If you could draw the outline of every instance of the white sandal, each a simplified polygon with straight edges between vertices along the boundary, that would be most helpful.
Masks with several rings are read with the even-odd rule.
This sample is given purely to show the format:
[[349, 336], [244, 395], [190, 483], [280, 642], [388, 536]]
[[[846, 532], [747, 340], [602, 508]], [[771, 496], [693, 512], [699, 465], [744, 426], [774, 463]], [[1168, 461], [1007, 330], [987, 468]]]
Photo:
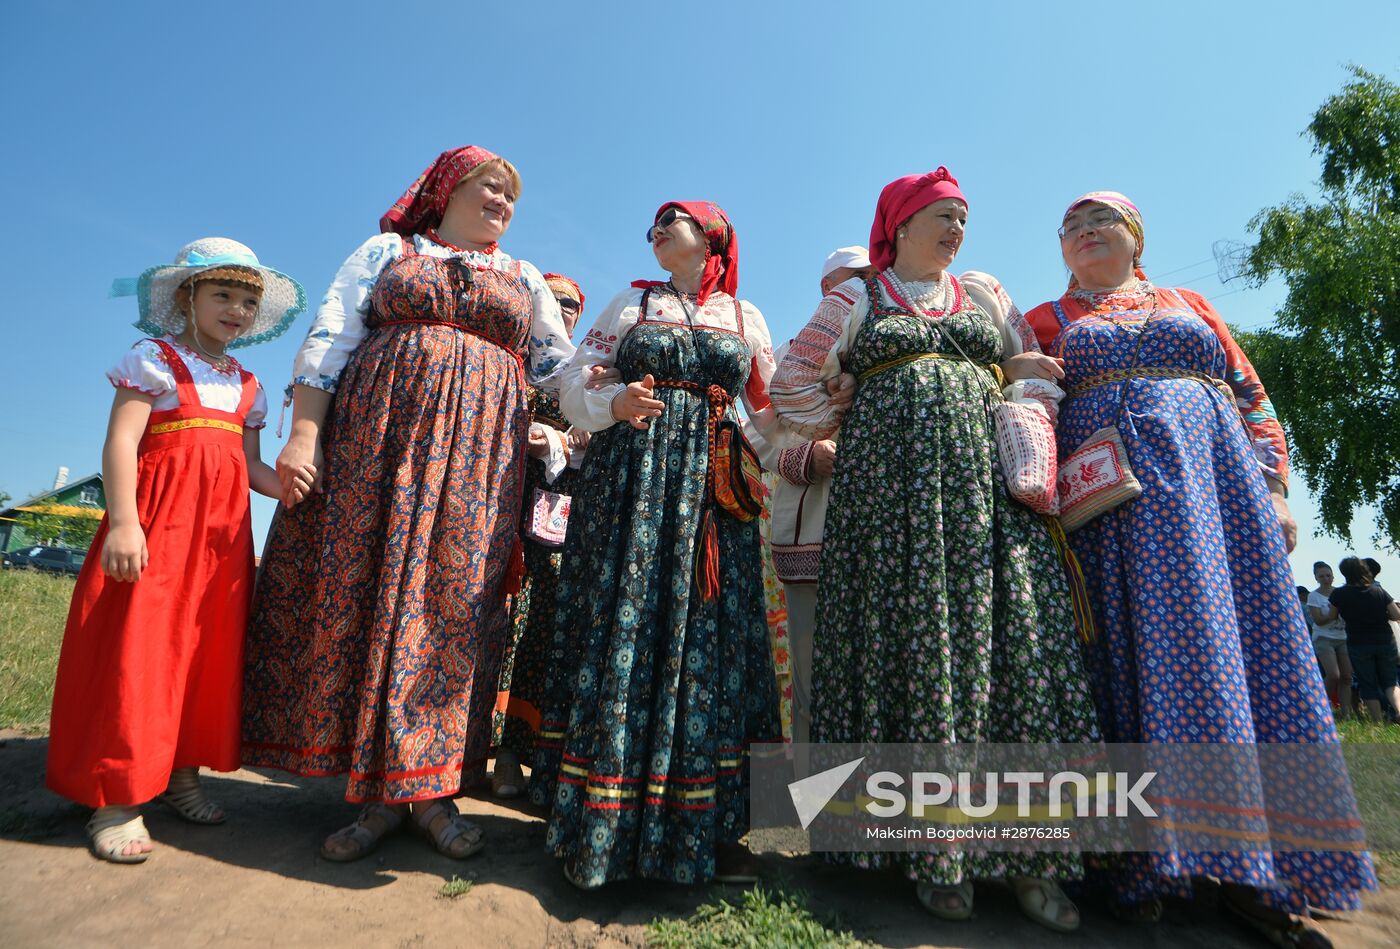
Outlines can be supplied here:
[[[1054, 931], [1064, 933], [1074, 932], [1079, 928], [1080, 920], [1077, 908], [1054, 881], [1043, 878], [1029, 877], [1016, 877], [1009, 882], [1024, 914], [1034, 921]], [[1073, 911], [1074, 921], [1069, 923], [1062, 921], [1061, 916], [1066, 909]]]
[[[965, 880], [955, 885], [942, 885], [925, 882], [918, 883], [916, 892], [920, 902], [931, 914], [948, 921], [964, 921], [972, 918], [974, 890], [971, 880]], [[957, 897], [957, 905], [943, 905], [942, 901], [952, 902], [948, 897]]]
[[[413, 824], [433, 845], [439, 853], [452, 859], [464, 859], [480, 852], [486, 845], [484, 830], [459, 812], [454, 805], [443, 799], [438, 799], [429, 806], [412, 814]], [[448, 818], [435, 833], [430, 828], [434, 821], [442, 815]], [[452, 846], [463, 837], [467, 838], [467, 847], [459, 853]]]
[[123, 853], [130, 843], [150, 842], [150, 837], [137, 807], [105, 806], [96, 810], [85, 826], [94, 855], [110, 862], [122, 864], [133, 864], [145, 862], [150, 852]]
[[197, 768], [181, 768], [173, 771], [167, 788], [157, 799], [171, 808], [184, 819], [192, 823], [203, 825], [215, 825], [225, 823], [226, 816], [221, 807], [207, 798], [199, 781]]

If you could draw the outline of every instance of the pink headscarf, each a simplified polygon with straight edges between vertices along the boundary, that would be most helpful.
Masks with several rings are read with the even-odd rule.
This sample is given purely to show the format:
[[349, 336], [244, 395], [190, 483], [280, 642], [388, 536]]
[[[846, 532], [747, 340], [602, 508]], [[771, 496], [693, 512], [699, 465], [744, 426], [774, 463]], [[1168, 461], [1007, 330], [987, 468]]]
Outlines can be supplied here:
[[[1129, 232], [1135, 241], [1135, 250], [1133, 264], [1134, 274], [1141, 280], [1148, 280], [1140, 265], [1145, 245], [1145, 234], [1142, 214], [1135, 204], [1122, 193], [1114, 191], [1092, 191], [1078, 197], [1069, 205], [1062, 216], [1062, 221], [1072, 212], [1086, 203], [1099, 203], [1117, 210], [1122, 216]], [[1073, 290], [1079, 287], [1077, 278], [1071, 276], [1068, 289]]]
[[895, 259], [895, 235], [897, 228], [916, 212], [937, 201], [948, 198], [959, 199], [965, 206], [969, 203], [958, 186], [958, 182], [943, 165], [932, 172], [899, 178], [885, 186], [880, 195], [869, 241], [871, 263], [879, 270], [885, 270], [893, 264]]

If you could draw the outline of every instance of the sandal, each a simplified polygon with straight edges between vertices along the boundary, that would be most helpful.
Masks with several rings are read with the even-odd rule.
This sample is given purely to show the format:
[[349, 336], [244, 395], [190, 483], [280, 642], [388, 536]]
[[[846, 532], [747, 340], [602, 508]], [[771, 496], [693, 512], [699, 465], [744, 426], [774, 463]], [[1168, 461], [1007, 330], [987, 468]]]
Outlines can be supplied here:
[[1163, 917], [1164, 909], [1162, 901], [1154, 898], [1140, 902], [1132, 903], [1120, 902], [1116, 900], [1109, 901], [1110, 910], [1117, 920], [1130, 924], [1153, 925], [1159, 923]]
[[1246, 887], [1231, 885], [1224, 889], [1224, 899], [1220, 905], [1279, 949], [1332, 949], [1333, 944], [1330, 938], [1307, 917], [1299, 916], [1267, 906], [1260, 902], [1256, 891]]
[[498, 756], [491, 777], [491, 791], [493, 796], [500, 799], [510, 799], [520, 797], [524, 790], [527, 783], [520, 765], [513, 757], [505, 760]]
[[759, 879], [759, 867], [756, 859], [750, 850], [742, 844], [726, 844], [716, 849], [716, 872], [712, 879], [716, 883], [745, 885], [757, 883]]
[[[1079, 928], [1080, 919], [1077, 907], [1052, 880], [1036, 877], [1017, 877], [1010, 881], [1020, 907], [1024, 914], [1037, 923], [1053, 931], [1064, 933], [1074, 932]], [[1072, 923], [1062, 918], [1067, 910], [1074, 915]]]
[[942, 885], [925, 882], [918, 883], [916, 892], [920, 903], [932, 914], [947, 921], [964, 921], [972, 918], [974, 890], [971, 880], [965, 880], [955, 885]]
[[220, 805], [209, 800], [203, 790], [198, 777], [198, 768], [182, 768], [172, 771], [167, 789], [156, 798], [171, 808], [185, 820], [199, 825], [215, 825], [224, 823], [226, 816]]
[[137, 807], [105, 806], [96, 810], [85, 826], [94, 855], [106, 861], [122, 864], [134, 864], [146, 861], [150, 851], [124, 852], [128, 845], [135, 843], [150, 843], [150, 837]]
[[[350, 862], [363, 858], [375, 850], [383, 838], [401, 825], [404, 818], [404, 812], [402, 808], [382, 803], [373, 803], [364, 807], [353, 823], [336, 831], [326, 838], [320, 849], [320, 854], [324, 859], [334, 862]], [[354, 845], [351, 849], [341, 850], [333, 849], [330, 845], [335, 840], [342, 840]]]
[[[413, 824], [434, 846], [441, 855], [454, 859], [464, 859], [481, 851], [486, 845], [484, 830], [459, 812], [455, 806], [440, 798], [424, 808], [414, 810], [412, 816]], [[442, 821], [437, 831], [432, 831], [432, 824]], [[457, 846], [459, 841], [465, 841], [465, 846]]]

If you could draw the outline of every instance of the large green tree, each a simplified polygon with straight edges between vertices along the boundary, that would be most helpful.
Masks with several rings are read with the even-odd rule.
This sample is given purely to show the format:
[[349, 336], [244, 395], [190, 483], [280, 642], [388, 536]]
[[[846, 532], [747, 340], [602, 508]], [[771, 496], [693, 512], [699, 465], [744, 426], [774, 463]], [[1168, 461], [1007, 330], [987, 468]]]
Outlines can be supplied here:
[[1354, 512], [1360, 505], [1374, 505], [1382, 513], [1374, 541], [1400, 546], [1400, 85], [1354, 66], [1351, 81], [1321, 106], [1306, 130], [1323, 162], [1318, 201], [1295, 194], [1284, 204], [1261, 211], [1249, 225], [1259, 238], [1249, 253], [1247, 275], [1256, 285], [1278, 275], [1287, 283], [1287, 297], [1270, 328], [1243, 335], [1242, 343], [1263, 379], [1291, 440], [1293, 465], [1318, 500], [1324, 529], [1347, 541]]

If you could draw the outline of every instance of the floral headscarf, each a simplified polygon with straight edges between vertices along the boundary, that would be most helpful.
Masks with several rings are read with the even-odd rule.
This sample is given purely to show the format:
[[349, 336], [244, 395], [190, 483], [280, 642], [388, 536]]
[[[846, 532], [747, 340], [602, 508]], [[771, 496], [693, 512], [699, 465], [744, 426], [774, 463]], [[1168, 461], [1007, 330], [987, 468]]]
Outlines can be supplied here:
[[392, 232], [407, 236], [432, 230], [440, 224], [453, 189], [475, 168], [488, 161], [499, 160], [500, 156], [482, 147], [469, 145], [443, 152], [414, 182], [380, 219], [380, 232]]

